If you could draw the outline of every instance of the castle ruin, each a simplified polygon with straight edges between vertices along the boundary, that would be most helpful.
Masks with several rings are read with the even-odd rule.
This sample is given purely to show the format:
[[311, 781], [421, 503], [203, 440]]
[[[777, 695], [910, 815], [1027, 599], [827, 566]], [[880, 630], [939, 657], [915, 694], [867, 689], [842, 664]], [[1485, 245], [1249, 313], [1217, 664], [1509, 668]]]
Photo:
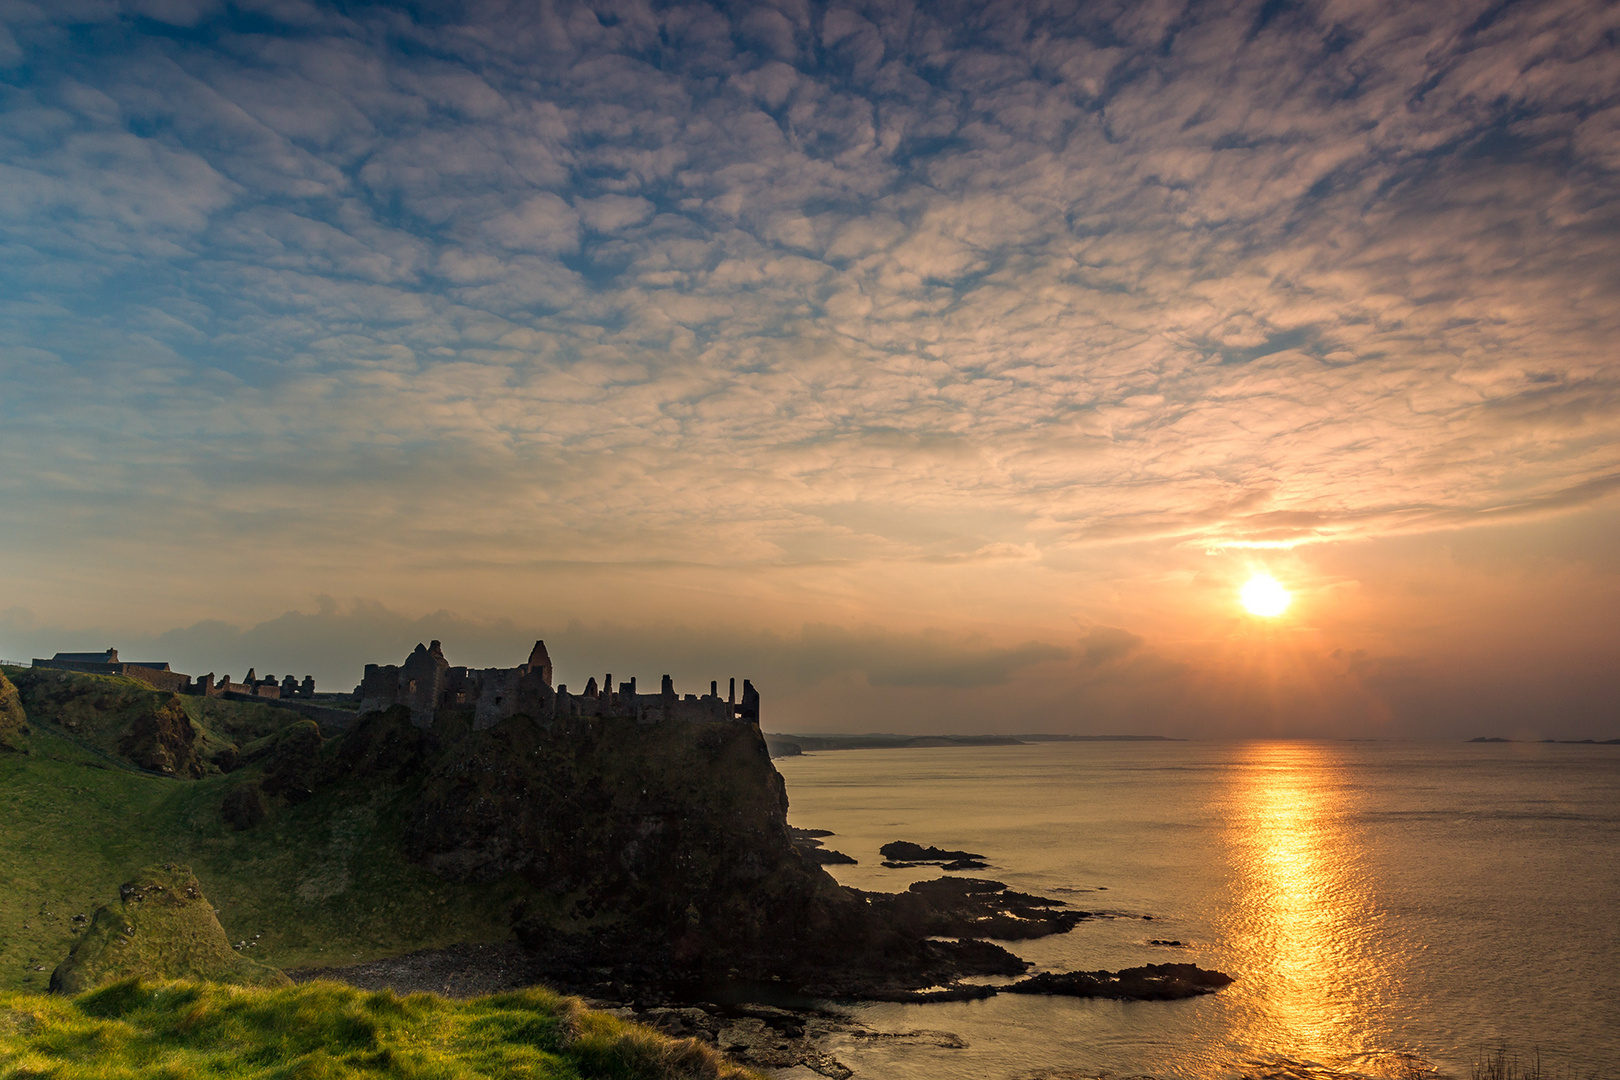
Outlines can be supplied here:
[[136, 679], [155, 689], [173, 692], [187, 692], [191, 682], [189, 676], [172, 671], [168, 663], [156, 661], [129, 662], [120, 660], [117, 649], [110, 647], [100, 653], [75, 653], [57, 652], [51, 659], [33, 658], [32, 667], [92, 674], [121, 675]]
[[732, 678], [728, 698], [721, 699], [717, 682], [711, 682], [708, 695], [676, 694], [671, 676], [664, 675], [657, 693], [639, 693], [633, 677], [614, 687], [612, 674], [605, 675], [600, 686], [592, 676], [581, 694], [571, 694], [565, 684], [553, 687], [553, 666], [543, 641], [536, 641], [527, 662], [514, 668], [476, 669], [449, 665], [437, 640], [428, 645], [419, 644], [402, 665], [366, 665], [360, 689], [360, 714], [402, 705], [408, 708], [414, 725], [427, 728], [441, 709], [468, 709], [474, 730], [488, 728], [509, 716], [524, 715], [541, 722], [586, 718], [621, 718], [643, 723], [682, 721], [735, 721], [759, 723], [759, 697], [751, 681], [744, 679], [740, 702]]

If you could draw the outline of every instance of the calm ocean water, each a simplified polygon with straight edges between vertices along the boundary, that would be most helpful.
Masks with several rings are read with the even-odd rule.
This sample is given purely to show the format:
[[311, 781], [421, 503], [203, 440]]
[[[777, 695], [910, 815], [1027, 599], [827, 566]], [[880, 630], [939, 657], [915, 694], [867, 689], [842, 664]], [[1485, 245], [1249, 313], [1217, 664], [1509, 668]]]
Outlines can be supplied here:
[[[896, 838], [987, 853], [995, 879], [1105, 915], [1065, 935], [1009, 946], [1041, 970], [1112, 969], [1152, 962], [1189, 961], [1239, 977], [1217, 995], [1176, 1003], [1128, 1003], [1007, 995], [972, 1003], [861, 1006], [859, 1018], [876, 1029], [953, 1031], [968, 1047], [944, 1049], [924, 1038], [836, 1040], [827, 1047], [863, 1080], [1016, 1080], [1086, 1076], [1229, 1077], [1248, 1075], [1398, 1075], [1407, 1059], [1465, 1079], [1482, 1049], [1505, 1045], [1527, 1056], [1538, 1050], [1549, 1075], [1620, 1077], [1620, 747], [1499, 744], [1249, 742], [1241, 743], [1107, 743], [833, 752], [776, 761], [787, 782], [793, 825], [834, 830], [825, 843], [858, 859], [860, 866], [830, 868], [846, 885], [894, 891], [939, 871], [884, 870], [877, 848]], [[1182, 948], [1151, 945], [1151, 939], [1183, 941]]]

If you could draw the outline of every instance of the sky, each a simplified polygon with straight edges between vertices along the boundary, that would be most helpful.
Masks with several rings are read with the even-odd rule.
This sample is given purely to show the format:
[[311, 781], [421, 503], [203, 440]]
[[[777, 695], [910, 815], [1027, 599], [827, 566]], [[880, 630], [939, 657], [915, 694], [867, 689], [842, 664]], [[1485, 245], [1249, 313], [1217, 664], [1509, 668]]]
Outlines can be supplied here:
[[[736, 675], [760, 685], [767, 730], [1128, 733], [1395, 738], [1620, 737], [1620, 4], [1583, 0], [1389, 2], [547, 3], [314, 4], [296, 0], [0, 0], [0, 657], [111, 647], [189, 672], [309, 674], [332, 690], [436, 637], [453, 664], [514, 666], [544, 636], [563, 682], [673, 674], [684, 692]], [[1273, 575], [1294, 597], [1278, 618], [1249, 615], [1237, 594], [1254, 573]]]

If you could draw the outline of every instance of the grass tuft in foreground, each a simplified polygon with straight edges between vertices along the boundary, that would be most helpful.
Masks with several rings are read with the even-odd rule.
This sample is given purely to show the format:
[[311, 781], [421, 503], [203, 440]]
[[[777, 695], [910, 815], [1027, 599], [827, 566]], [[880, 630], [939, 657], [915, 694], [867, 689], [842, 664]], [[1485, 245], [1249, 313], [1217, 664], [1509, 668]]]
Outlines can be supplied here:
[[145, 983], [131, 978], [70, 998], [0, 992], [0, 1076], [12, 1080], [204, 1080], [208, 1078], [263, 1078], [277, 1080], [339, 1080], [351, 1077], [393, 1077], [425, 1080], [522, 1077], [532, 1080], [758, 1080], [758, 1076], [694, 1040], [679, 1040], [583, 1007], [579, 1000], [538, 988], [457, 1002], [422, 993], [402, 998], [390, 992], [367, 992], [324, 981], [278, 990], [193, 982]]

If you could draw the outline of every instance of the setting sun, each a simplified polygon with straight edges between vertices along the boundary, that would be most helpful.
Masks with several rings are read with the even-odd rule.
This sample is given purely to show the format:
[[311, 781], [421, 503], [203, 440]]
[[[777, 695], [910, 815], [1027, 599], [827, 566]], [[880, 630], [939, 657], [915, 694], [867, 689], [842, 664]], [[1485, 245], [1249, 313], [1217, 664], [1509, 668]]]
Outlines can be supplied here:
[[1241, 599], [1244, 606], [1250, 613], [1260, 616], [1273, 617], [1280, 615], [1290, 604], [1291, 594], [1272, 577], [1261, 574], [1253, 577], [1245, 584], [1241, 592]]

